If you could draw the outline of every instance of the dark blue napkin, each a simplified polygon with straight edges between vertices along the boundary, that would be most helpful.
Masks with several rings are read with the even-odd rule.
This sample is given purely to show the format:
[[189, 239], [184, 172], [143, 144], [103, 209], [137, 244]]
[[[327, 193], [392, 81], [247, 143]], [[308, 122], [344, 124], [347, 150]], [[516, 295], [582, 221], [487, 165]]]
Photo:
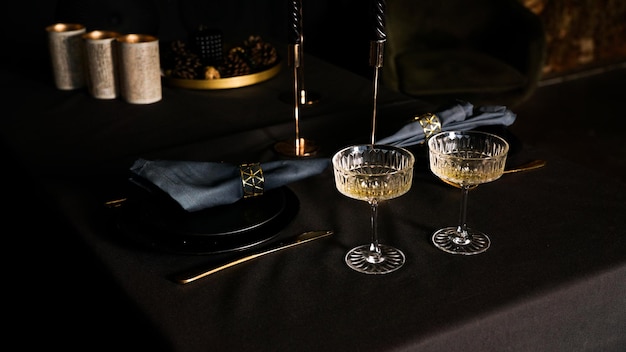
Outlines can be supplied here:
[[[441, 131], [461, 131], [470, 130], [481, 126], [496, 125], [510, 126], [515, 121], [516, 115], [504, 106], [483, 106], [475, 108], [470, 102], [459, 101], [455, 104], [435, 114], [438, 118], [441, 125]], [[384, 144], [401, 147], [406, 147], [424, 142], [426, 136], [423, 126], [417, 121], [413, 121], [404, 126], [391, 136], [378, 140], [376, 144]]]
[[[130, 168], [131, 172], [151, 182], [169, 195], [187, 211], [196, 211], [220, 205], [231, 204], [244, 197], [240, 166], [226, 163], [190, 161], [151, 160], [139, 159]], [[305, 159], [271, 161], [260, 164], [264, 179], [264, 191], [268, 191], [298, 180], [306, 178], [320, 173], [330, 165], [330, 159]]]

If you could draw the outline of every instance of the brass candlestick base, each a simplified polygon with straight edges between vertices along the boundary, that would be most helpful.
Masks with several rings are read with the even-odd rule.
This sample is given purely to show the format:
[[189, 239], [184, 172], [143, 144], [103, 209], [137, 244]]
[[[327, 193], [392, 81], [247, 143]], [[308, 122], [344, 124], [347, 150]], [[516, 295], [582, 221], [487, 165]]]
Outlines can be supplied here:
[[278, 153], [285, 156], [292, 157], [311, 157], [316, 155], [319, 150], [319, 148], [316, 143], [310, 140], [302, 138], [299, 138], [297, 143], [296, 139], [288, 140], [277, 142], [274, 146], [274, 150]]

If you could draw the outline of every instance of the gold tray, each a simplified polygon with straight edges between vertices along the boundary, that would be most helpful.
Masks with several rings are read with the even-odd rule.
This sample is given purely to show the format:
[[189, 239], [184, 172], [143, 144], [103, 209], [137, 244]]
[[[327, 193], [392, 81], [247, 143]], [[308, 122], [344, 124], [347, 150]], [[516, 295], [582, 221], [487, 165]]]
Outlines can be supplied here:
[[165, 76], [164, 79], [167, 84], [176, 87], [191, 89], [213, 90], [237, 88], [256, 84], [267, 80], [277, 75], [281, 68], [281, 62], [266, 70], [246, 75], [225, 78], [217, 79], [182, 79], [169, 77]]

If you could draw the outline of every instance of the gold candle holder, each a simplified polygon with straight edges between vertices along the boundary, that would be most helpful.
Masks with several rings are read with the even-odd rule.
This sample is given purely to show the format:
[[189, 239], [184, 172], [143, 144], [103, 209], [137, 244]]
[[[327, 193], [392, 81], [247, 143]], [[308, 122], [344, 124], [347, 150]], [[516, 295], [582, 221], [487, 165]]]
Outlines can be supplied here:
[[46, 27], [48, 42], [55, 85], [59, 90], [71, 90], [84, 87], [85, 83], [82, 35], [86, 32], [85, 25], [73, 23], [57, 23]]
[[305, 139], [300, 136], [300, 109], [303, 104], [304, 92], [301, 88], [303, 79], [302, 78], [302, 46], [299, 44], [294, 44], [291, 47], [289, 60], [293, 67], [294, 86], [293, 93], [295, 128], [295, 139], [278, 142], [275, 146], [275, 150], [282, 155], [293, 157], [306, 157], [315, 155], [319, 149], [315, 142]]
[[157, 38], [151, 35], [139, 34], [127, 34], [116, 38], [119, 53], [118, 57], [120, 80], [120, 92], [123, 99], [132, 104], [148, 104], [157, 102], [162, 99], [161, 72], [160, 69], [159, 42]]
[[314, 142], [305, 139], [300, 136], [300, 108], [304, 105], [312, 104], [315, 100], [310, 100], [314, 95], [308, 94], [304, 87], [303, 57], [304, 53], [303, 48], [302, 15], [302, 4], [301, 0], [292, 0], [290, 9], [291, 19], [291, 24], [290, 39], [292, 43], [289, 48], [288, 54], [289, 62], [293, 68], [293, 90], [292, 101], [294, 105], [295, 133], [295, 139], [278, 142], [275, 146], [275, 150], [279, 153], [287, 156], [296, 157], [306, 157], [315, 155], [319, 149]]
[[119, 89], [118, 74], [115, 39], [121, 34], [110, 31], [92, 31], [83, 35], [85, 52], [87, 79], [87, 86], [89, 91], [92, 96], [98, 99], [113, 99], [117, 97]]

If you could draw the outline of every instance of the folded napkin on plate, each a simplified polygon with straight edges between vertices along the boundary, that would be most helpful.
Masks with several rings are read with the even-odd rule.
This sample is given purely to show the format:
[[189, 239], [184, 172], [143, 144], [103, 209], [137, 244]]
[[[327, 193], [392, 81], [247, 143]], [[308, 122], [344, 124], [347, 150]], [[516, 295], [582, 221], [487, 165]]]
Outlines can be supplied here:
[[461, 131], [470, 130], [480, 126], [495, 125], [500, 125], [509, 126], [515, 121], [516, 115], [504, 106], [484, 106], [476, 108], [469, 102], [459, 101], [458, 103], [448, 108], [434, 114], [427, 114], [417, 117], [414, 121], [409, 123], [392, 135], [377, 141], [376, 144], [384, 144], [401, 147], [409, 146], [424, 142], [424, 140], [432, 134], [442, 131]]
[[163, 160], [151, 161], [143, 159], [137, 159], [130, 169], [134, 174], [138, 175], [151, 182], [169, 195], [187, 211], [196, 211], [211, 207], [233, 203], [242, 198], [261, 195], [266, 191], [321, 173], [331, 162], [327, 159], [313, 159], [283, 160], [260, 163], [236, 165], [225, 163], [190, 161], [177, 161]]

